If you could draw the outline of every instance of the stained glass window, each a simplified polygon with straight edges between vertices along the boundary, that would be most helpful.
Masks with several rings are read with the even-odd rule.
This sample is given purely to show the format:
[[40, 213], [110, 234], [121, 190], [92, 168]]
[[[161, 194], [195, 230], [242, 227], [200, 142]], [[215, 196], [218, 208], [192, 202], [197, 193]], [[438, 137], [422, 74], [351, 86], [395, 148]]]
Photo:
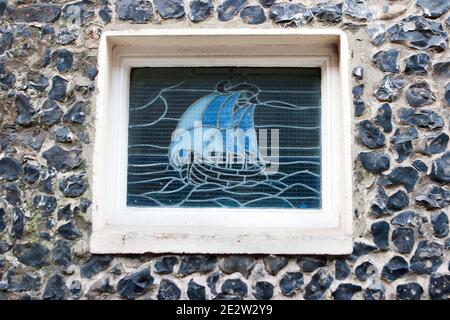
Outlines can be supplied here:
[[214, 207], [237, 208], [302, 208], [317, 209], [321, 207], [321, 70], [317, 68], [186, 67], [182, 68], [133, 68], [131, 72], [129, 110], [128, 145], [127, 205], [143, 207]]

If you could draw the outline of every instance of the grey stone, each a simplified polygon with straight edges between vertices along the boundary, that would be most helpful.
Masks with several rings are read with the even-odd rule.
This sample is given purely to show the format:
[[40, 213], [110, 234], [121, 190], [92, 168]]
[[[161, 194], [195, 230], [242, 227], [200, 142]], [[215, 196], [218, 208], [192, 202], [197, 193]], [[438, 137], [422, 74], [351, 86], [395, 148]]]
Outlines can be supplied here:
[[448, 83], [445, 88], [444, 96], [447, 106], [450, 107], [450, 83]]
[[385, 102], [392, 102], [398, 99], [406, 82], [402, 76], [385, 75], [377, 89], [374, 94], [376, 98], [380, 101]]
[[66, 297], [68, 289], [66, 285], [65, 284], [64, 278], [59, 274], [54, 274], [48, 280], [44, 290], [42, 298], [45, 300], [47, 299], [50, 300], [64, 300]]
[[357, 156], [360, 161], [363, 167], [368, 171], [374, 173], [380, 173], [385, 171], [389, 169], [390, 165], [390, 159], [389, 155], [386, 154], [381, 152], [362, 152]]
[[95, 13], [92, 9], [93, 2], [89, 0], [79, 0], [81, 1], [70, 2], [64, 6], [62, 10], [63, 16], [66, 19], [70, 22], [75, 24], [79, 24], [83, 25], [86, 19], [95, 15]]
[[376, 217], [381, 217], [390, 213], [388, 209], [387, 208], [387, 203], [388, 197], [384, 189], [382, 188], [378, 188], [378, 191], [370, 208], [370, 213], [374, 215]]
[[429, 55], [425, 53], [420, 53], [418, 54], [412, 55], [406, 58], [405, 61], [405, 71], [404, 71], [406, 74], [425, 75], [427, 74], [430, 67], [431, 60]]
[[16, 123], [22, 126], [26, 126], [30, 124], [32, 121], [35, 114], [35, 110], [30, 102], [30, 100], [26, 95], [22, 94], [18, 94], [15, 99], [15, 104], [17, 115], [16, 119]]
[[5, 209], [0, 207], [0, 233], [4, 231], [6, 228], [6, 224], [4, 219], [5, 213]]
[[73, 218], [74, 217], [74, 213], [71, 209], [71, 205], [70, 204], [66, 204], [66, 205], [59, 209], [57, 213], [57, 219], [60, 220], [69, 220]]
[[182, 258], [180, 267], [178, 273], [182, 277], [190, 274], [197, 273], [206, 273], [210, 272], [214, 270], [217, 262], [216, 258], [214, 256], [194, 255], [187, 255]]
[[405, 188], [408, 193], [412, 192], [417, 181], [419, 177], [417, 170], [412, 167], [397, 167], [391, 171], [388, 175], [381, 175], [378, 180], [378, 184], [382, 186], [396, 186], [401, 185]]
[[297, 3], [281, 2], [282, 3], [277, 3], [271, 6], [269, 12], [269, 18], [276, 23], [278, 23], [284, 26], [294, 26], [298, 27], [309, 23], [314, 17], [310, 9], [301, 4]]
[[187, 293], [188, 298], [191, 300], [205, 300], [206, 298], [206, 293], [205, 286], [200, 285], [197, 283], [192, 279], [191, 279], [188, 284]]
[[83, 101], [79, 101], [72, 105], [71, 107], [64, 116], [63, 119], [65, 122], [77, 124], [83, 124], [86, 118], [85, 109], [85, 104]]
[[274, 286], [270, 283], [266, 281], [259, 281], [255, 284], [255, 288], [253, 292], [254, 297], [258, 300], [269, 300], [272, 298], [273, 294]]
[[432, 213], [431, 218], [432, 227], [433, 227], [434, 236], [438, 238], [442, 238], [446, 237], [449, 233], [449, 220], [447, 215], [444, 211], [439, 213]]
[[418, 138], [418, 132], [415, 128], [410, 127], [406, 128], [397, 128], [394, 134], [391, 138], [390, 141], [393, 145], [398, 155], [397, 162], [400, 163], [407, 159], [413, 150], [413, 146], [412, 141]]
[[376, 268], [371, 262], [367, 261], [365, 261], [356, 267], [354, 273], [357, 278], [361, 281], [365, 281], [378, 272]]
[[330, 273], [320, 268], [312, 277], [310, 282], [305, 286], [305, 290], [304, 297], [307, 300], [320, 300], [325, 292], [330, 288], [333, 279]]
[[175, 19], [179, 18], [185, 15], [184, 5], [182, 0], [155, 0], [154, 2], [157, 10], [161, 17], [164, 19], [172, 18]]
[[321, 267], [327, 266], [326, 265], [326, 257], [322, 256], [301, 256], [297, 258], [297, 263], [299, 266], [302, 272], [308, 272], [306, 273], [312, 272]]
[[15, 22], [25, 22], [29, 23], [33, 22], [44, 23], [48, 23], [58, 21], [61, 15], [61, 8], [59, 5], [48, 3], [38, 3], [27, 6], [21, 7], [15, 7], [11, 6], [7, 7], [6, 11], [9, 17]]
[[383, 132], [388, 133], [392, 131], [392, 110], [389, 104], [387, 103], [383, 103], [378, 109], [376, 119], [376, 123], [382, 127], [383, 128]]
[[421, 205], [428, 209], [436, 209], [445, 207], [450, 204], [450, 190], [439, 186], [429, 185], [422, 190], [416, 198], [416, 202]]
[[40, 179], [40, 187], [42, 191], [49, 194], [53, 194], [53, 181], [57, 173], [55, 168], [52, 167], [42, 168]]
[[343, 9], [343, 4], [342, 2], [334, 4], [332, 3], [318, 3], [317, 6], [312, 9], [312, 12], [317, 19], [321, 22], [338, 23], [342, 21]]
[[64, 269], [62, 270], [67, 270], [70, 265], [72, 265], [72, 258], [71, 249], [68, 241], [64, 240], [57, 240], [55, 243], [51, 253], [52, 259], [54, 263], [62, 267]]
[[181, 291], [178, 287], [173, 281], [166, 279], [162, 279], [160, 283], [158, 292], [157, 297], [158, 300], [179, 300], [181, 295]]
[[68, 222], [68, 223], [61, 225], [57, 230], [57, 231], [60, 235], [66, 239], [70, 240], [74, 240], [81, 237], [82, 235], [78, 229], [76, 227], [73, 222]]
[[350, 275], [351, 271], [351, 270], [347, 263], [344, 259], [337, 259], [335, 262], [335, 276], [336, 280], [343, 280], [347, 278]]
[[57, 75], [52, 78], [52, 86], [49, 92], [48, 97], [53, 100], [62, 101], [64, 101], [66, 97], [67, 91], [67, 85], [68, 81], [65, 79]]
[[14, 254], [20, 262], [28, 266], [31, 266], [39, 268], [46, 264], [47, 260], [48, 253], [48, 249], [44, 247], [40, 244], [35, 242], [36, 243], [24, 244], [26, 245], [19, 244], [15, 245], [13, 249]]
[[224, 0], [220, 2], [220, 3], [216, 10], [217, 10], [218, 15], [218, 19], [221, 21], [228, 21], [238, 14], [241, 9], [247, 4], [247, 0]]
[[401, 108], [399, 112], [399, 117], [402, 122], [410, 125], [414, 125], [419, 127], [426, 128], [433, 130], [437, 128], [440, 128], [444, 126], [444, 121], [440, 115], [433, 111], [426, 109]]
[[214, 8], [212, 1], [213, 0], [191, 0], [189, 4], [190, 8], [189, 17], [191, 21], [195, 22], [199, 22], [204, 20], [209, 17], [211, 13]]
[[408, 196], [404, 191], [400, 190], [396, 192], [388, 198], [387, 205], [388, 210], [395, 211], [399, 211], [405, 208], [409, 205], [409, 200]]
[[15, 206], [12, 210], [12, 217], [11, 236], [16, 239], [17, 239], [22, 237], [24, 229], [24, 215], [21, 209]]
[[70, 27], [68, 28], [62, 28], [57, 32], [56, 37], [56, 42], [59, 44], [63, 45], [67, 45], [72, 43], [76, 40], [78, 39], [78, 30], [74, 27]]
[[417, 159], [413, 161], [412, 166], [417, 170], [420, 172], [425, 172], [425, 174], [428, 170], [428, 166], [422, 161], [418, 159]]
[[380, 24], [372, 23], [368, 25], [367, 24], [366, 31], [369, 37], [370, 41], [374, 46], [378, 46], [382, 44], [382, 43], [386, 41], [387, 33], [386, 28], [384, 24]]
[[375, 54], [372, 56], [372, 60], [375, 66], [382, 71], [385, 72], [399, 73], [400, 71], [399, 65], [398, 62], [399, 50], [395, 49], [390, 49], [386, 51], [380, 51]]
[[364, 0], [345, 0], [344, 5], [344, 11], [345, 15], [358, 21], [365, 21], [363, 22], [369, 21], [373, 19], [373, 14], [370, 9], [367, 5]]
[[39, 123], [42, 124], [50, 126], [59, 123], [63, 114], [63, 112], [59, 106], [55, 101], [47, 99], [44, 102], [39, 113], [38, 118]]
[[10, 250], [11, 250], [11, 247], [6, 241], [0, 240], [0, 254], [4, 254]]
[[13, 139], [26, 145], [35, 150], [36, 150], [40, 149], [46, 137], [46, 132], [43, 130], [36, 128], [35, 129], [27, 130], [28, 131], [17, 132], [13, 134]]
[[288, 264], [289, 260], [286, 256], [280, 256], [270, 255], [263, 258], [265, 269], [270, 275], [275, 275]]
[[415, 107], [420, 107], [434, 103], [436, 101], [436, 97], [430, 88], [429, 84], [424, 80], [413, 83], [405, 92], [406, 98], [410, 106]]
[[105, 24], [107, 24], [111, 21], [112, 15], [112, 9], [108, 6], [102, 6], [99, 11], [99, 15], [102, 20]]
[[207, 277], [206, 282], [208, 286], [210, 289], [211, 293], [215, 295], [217, 294], [216, 286], [218, 279], [219, 281], [220, 274], [219, 272], [215, 272], [213, 273]]
[[74, 141], [75, 139], [75, 138], [72, 132], [66, 127], [62, 127], [55, 130], [54, 135], [57, 142], [66, 143], [70, 143]]
[[360, 98], [361, 99], [353, 99], [354, 109], [354, 116], [357, 117], [361, 116], [364, 112], [366, 108], [366, 105], [364, 101]]
[[364, 91], [364, 84], [359, 84], [361, 85], [354, 86], [352, 90], [353, 97], [356, 99], [362, 98], [361, 97]]
[[[9, 89], [13, 87], [16, 81], [16, 77], [13, 73], [6, 70], [4, 61], [0, 59], [0, 88], [4, 88]], [[2, 37], [3, 37], [2, 33], [0, 33], [0, 54], [2, 54]]]
[[450, 153], [448, 150], [443, 156], [433, 161], [430, 174], [429, 175], [431, 179], [437, 182], [447, 183], [450, 182]]
[[438, 273], [431, 275], [431, 276], [429, 281], [428, 292], [432, 300], [446, 300], [448, 301], [450, 298], [450, 275], [442, 275]]
[[450, 238], [447, 238], [444, 243], [444, 249], [449, 250], [450, 250]]
[[450, 7], [450, 1], [448, 0], [417, 0], [416, 2], [417, 6], [421, 7], [424, 13], [424, 16], [428, 18], [437, 18], [449, 11]]
[[355, 241], [353, 245], [353, 249], [351, 255], [347, 258], [351, 261], [355, 261], [360, 257], [371, 253], [378, 250], [378, 248], [370, 244], [358, 241]]
[[43, 75], [39, 75], [39, 76], [29, 83], [29, 87], [37, 91], [42, 92], [49, 86], [49, 83], [48, 78]]
[[371, 226], [371, 232], [373, 236], [373, 240], [376, 246], [381, 249], [385, 250], [389, 248], [389, 234], [390, 226], [388, 222], [384, 221], [380, 221], [373, 223]]
[[[24, 165], [23, 169], [23, 173], [22, 180], [27, 183], [30, 184], [32, 184], [38, 180], [40, 174], [38, 169], [34, 166], [27, 163], [27, 164]], [[0, 169], [1, 167], [1, 159], [0, 161]], [[1, 168], [0, 170], [0, 177], [1, 175]]]
[[372, 149], [380, 148], [385, 145], [385, 137], [381, 130], [374, 125], [371, 121], [367, 120], [362, 120], [358, 125], [358, 129], [359, 137], [364, 145]]
[[385, 300], [385, 290], [383, 286], [379, 283], [373, 283], [363, 291], [363, 298], [366, 300]]
[[64, 196], [69, 197], [78, 197], [82, 195], [87, 189], [87, 183], [84, 177], [84, 174], [78, 174], [80, 175], [75, 175], [69, 176], [61, 180], [59, 184], [59, 189], [63, 194]]
[[408, 282], [410, 283], [401, 284], [396, 287], [396, 299], [399, 300], [420, 300], [423, 293], [423, 289], [421, 285], [415, 282]]
[[105, 276], [99, 279], [90, 287], [89, 291], [95, 295], [96, 294], [108, 293], [112, 293], [114, 290], [110, 283], [110, 278]]
[[[12, 48], [13, 42], [14, 44], [14, 37], [13, 32], [12, 32], [8, 29], [0, 28], [0, 54], [2, 54], [6, 51]], [[4, 69], [4, 60], [0, 60], [1, 67], [0, 69]], [[0, 73], [5, 73], [3, 72], [2, 72]]]
[[338, 285], [338, 287], [332, 293], [334, 300], [352, 300], [353, 297], [355, 293], [362, 291], [362, 287], [358, 285], [355, 285], [351, 283], [342, 283]]
[[268, 8], [272, 6], [276, 1], [274, 0], [258, 0], [261, 5], [266, 8]]
[[381, 274], [381, 278], [384, 280], [391, 282], [396, 280], [402, 277], [407, 274], [409, 270], [408, 267], [408, 263], [403, 257], [399, 256], [393, 256], [389, 261], [389, 262], [384, 265]]
[[362, 66], [359, 66], [355, 67], [352, 71], [352, 75], [358, 80], [363, 80], [364, 76], [364, 68]]
[[23, 169], [19, 161], [18, 162], [15, 158], [9, 157], [4, 157], [0, 159], [0, 178], [9, 181], [13, 181], [20, 177], [23, 173]]
[[240, 15], [241, 18], [243, 22], [252, 25], [256, 25], [264, 23], [266, 21], [266, 17], [263, 8], [259, 5], [249, 5], [251, 6], [247, 6], [241, 10]]
[[302, 285], [304, 284], [303, 275], [301, 272], [286, 272], [281, 279], [279, 284], [282, 294], [289, 297], [295, 295], [297, 291], [301, 289]]
[[443, 246], [438, 243], [427, 240], [420, 241], [412, 258], [410, 262], [410, 269], [414, 272], [418, 274], [432, 274], [437, 271], [439, 267], [443, 262]]
[[255, 261], [253, 257], [244, 255], [232, 255], [219, 260], [218, 266], [221, 271], [227, 274], [231, 274], [237, 272], [241, 273], [244, 277], [248, 278], [255, 264]]
[[54, 196], [42, 195], [35, 195], [33, 198], [33, 204], [35, 208], [39, 210], [43, 213], [45, 214], [49, 214], [53, 212], [56, 209], [57, 205], [57, 200]]
[[8, 0], [0, 0], [0, 17], [3, 17], [6, 11], [7, 7]]
[[80, 273], [82, 277], [86, 278], [90, 278], [104, 270], [110, 266], [112, 259], [112, 257], [107, 255], [94, 255], [84, 264], [80, 266]]
[[71, 69], [73, 65], [74, 61], [73, 55], [69, 50], [65, 49], [58, 49], [60, 50], [55, 50], [52, 54], [52, 58], [55, 59], [56, 65], [59, 72], [65, 72]]
[[391, 41], [397, 43], [402, 43], [412, 48], [422, 50], [433, 49], [437, 51], [443, 51], [448, 45], [448, 34], [443, 29], [441, 23], [427, 19], [421, 16], [408, 16], [389, 28], [387, 32]]
[[2, 185], [1, 184], [1, 189], [5, 190], [6, 195], [5, 198], [8, 203], [14, 206], [15, 206], [21, 203], [21, 193], [19, 189], [16, 184], [12, 183], [6, 183]]
[[153, 15], [153, 8], [152, 4], [150, 0], [117, 0], [115, 4], [116, 4], [116, 11], [119, 19], [124, 20], [129, 20], [135, 23], [145, 23], [151, 19]]
[[154, 269], [155, 267], [155, 273], [160, 274], [170, 274], [174, 271], [174, 267], [178, 262], [178, 258], [174, 256], [167, 256], [155, 262]]
[[426, 144], [423, 150], [419, 150], [425, 154], [430, 156], [434, 154], [438, 154], [443, 152], [447, 149], [449, 138], [449, 136], [445, 133], [443, 132], [435, 134], [432, 134], [426, 137]]
[[18, 274], [13, 270], [9, 270], [7, 273], [8, 290], [14, 292], [35, 291], [39, 289], [41, 284], [41, 278], [37, 275], [27, 273], [23, 274]]
[[43, 153], [43, 158], [47, 160], [48, 164], [54, 166], [58, 171], [65, 172], [72, 170], [78, 167], [82, 164], [82, 159], [80, 158], [81, 150], [75, 149], [67, 150], [55, 145], [51, 148]]
[[236, 296], [242, 299], [246, 296], [248, 291], [247, 286], [242, 280], [238, 279], [226, 279], [222, 285], [221, 290], [223, 294], [231, 296]]

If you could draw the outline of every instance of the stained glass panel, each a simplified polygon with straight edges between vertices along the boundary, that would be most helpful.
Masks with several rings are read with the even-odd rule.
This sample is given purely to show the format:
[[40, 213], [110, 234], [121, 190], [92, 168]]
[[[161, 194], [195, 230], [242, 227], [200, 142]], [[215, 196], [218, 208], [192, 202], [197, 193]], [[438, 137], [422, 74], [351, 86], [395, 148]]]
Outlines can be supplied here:
[[193, 68], [133, 68], [131, 72], [128, 140], [127, 205], [145, 207], [218, 207], [241, 208], [321, 208], [321, 72], [319, 68], [277, 68], [197, 67]]

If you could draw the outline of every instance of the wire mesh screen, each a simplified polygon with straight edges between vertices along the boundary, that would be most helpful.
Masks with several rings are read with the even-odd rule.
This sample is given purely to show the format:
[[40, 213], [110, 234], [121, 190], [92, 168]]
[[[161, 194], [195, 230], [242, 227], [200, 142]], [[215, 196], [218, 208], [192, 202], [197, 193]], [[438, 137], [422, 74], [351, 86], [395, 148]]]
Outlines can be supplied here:
[[196, 67], [192, 68], [132, 68], [130, 81], [127, 201], [127, 206], [162, 207], [211, 207], [246, 208], [321, 208], [321, 72], [319, 68]]

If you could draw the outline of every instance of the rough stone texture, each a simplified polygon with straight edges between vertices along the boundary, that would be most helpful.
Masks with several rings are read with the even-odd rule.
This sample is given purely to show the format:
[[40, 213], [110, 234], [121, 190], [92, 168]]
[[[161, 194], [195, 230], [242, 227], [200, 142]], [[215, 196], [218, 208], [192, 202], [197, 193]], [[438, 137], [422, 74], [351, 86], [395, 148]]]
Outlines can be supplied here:
[[[449, 254], [450, 250], [448, 211], [450, 203], [448, 142], [449, 138], [450, 70], [448, 39], [450, 24], [448, 0], [379, 1], [375, 4], [368, 0], [277, 2], [270, 0], [251, 1], [241, 0], [193, 0], [186, 2], [174, 0], [61, 1], [4, 1], [0, 1], [0, 100], [0, 299], [280, 299], [397, 299], [401, 300], [434, 299], [448, 300], [450, 296]], [[252, 28], [255, 23], [260, 28], [341, 28], [348, 36], [352, 54], [350, 62], [352, 92], [347, 92], [354, 100], [353, 139], [354, 247], [352, 254], [346, 256], [194, 255], [90, 255], [88, 242], [91, 229], [92, 140], [95, 136], [97, 57], [100, 34], [107, 28], [118, 29], [138, 23], [150, 29], [156, 26], [190, 28], [195, 27]]]

